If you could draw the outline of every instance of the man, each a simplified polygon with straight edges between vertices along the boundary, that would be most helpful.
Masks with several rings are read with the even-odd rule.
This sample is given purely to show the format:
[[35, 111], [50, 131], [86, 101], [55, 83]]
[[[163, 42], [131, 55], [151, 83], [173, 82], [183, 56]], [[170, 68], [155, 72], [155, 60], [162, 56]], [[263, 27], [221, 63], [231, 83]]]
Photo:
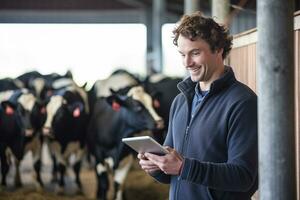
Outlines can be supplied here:
[[257, 98], [254, 92], [236, 79], [231, 68], [224, 65], [223, 61], [231, 50], [232, 38], [224, 27], [217, 24], [213, 19], [202, 16], [200, 12], [183, 16], [174, 32], [174, 43], [182, 57], [183, 64], [190, 73], [189, 77], [177, 85], [181, 92], [174, 100], [171, 108], [168, 134], [164, 144], [169, 153], [163, 156], [155, 155], [150, 153], [138, 154], [139, 162], [142, 168], [157, 180], [164, 183], [170, 183], [170, 191], [169, 195], [171, 200], [179, 200], [183, 199], [194, 200], [248, 200], [257, 189], [258, 185], [257, 114]]

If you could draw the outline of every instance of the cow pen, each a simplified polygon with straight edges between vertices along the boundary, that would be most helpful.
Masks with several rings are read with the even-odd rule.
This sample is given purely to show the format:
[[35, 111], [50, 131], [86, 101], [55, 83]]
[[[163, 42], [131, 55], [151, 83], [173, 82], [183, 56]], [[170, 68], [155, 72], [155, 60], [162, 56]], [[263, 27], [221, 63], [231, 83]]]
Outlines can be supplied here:
[[[70, 171], [67, 172], [66, 181], [66, 190], [64, 194], [54, 194], [53, 187], [50, 183], [51, 163], [46, 163], [42, 170], [42, 177], [45, 182], [45, 189], [36, 190], [32, 184], [32, 176], [34, 172], [30, 163], [30, 154], [22, 161], [21, 168], [22, 173], [21, 177], [25, 187], [15, 189], [11, 186], [4, 190], [0, 188], [0, 200], [20, 200], [18, 199], [27, 200], [37, 199], [54, 200], [89, 200], [96, 199], [96, 178], [95, 171], [87, 165], [83, 165], [80, 176], [82, 182], [83, 194], [76, 194], [74, 186], [74, 174]], [[140, 169], [136, 159], [129, 173], [124, 185], [124, 199], [147, 200], [166, 200], [168, 197], [168, 185], [164, 185], [157, 182]], [[8, 183], [11, 183], [13, 175], [15, 169], [12, 169], [8, 177]]]

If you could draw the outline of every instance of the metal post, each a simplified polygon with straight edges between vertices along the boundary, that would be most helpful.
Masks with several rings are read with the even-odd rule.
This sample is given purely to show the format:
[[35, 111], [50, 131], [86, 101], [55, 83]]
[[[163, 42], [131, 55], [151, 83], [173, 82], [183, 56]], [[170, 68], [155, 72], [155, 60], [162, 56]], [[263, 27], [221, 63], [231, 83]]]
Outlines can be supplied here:
[[200, 0], [184, 0], [184, 13], [189, 15], [190, 14], [191, 14], [196, 11], [200, 10]]
[[229, 0], [213, 0], [212, 3], [212, 15], [218, 23], [222, 23], [222, 24], [226, 23], [227, 18], [229, 13], [230, 8], [230, 4]]
[[292, 200], [296, 199], [295, 140], [295, 118], [294, 111], [295, 107], [294, 100], [294, 62], [293, 21], [294, 1], [270, 0], [258, 0], [258, 14], [257, 18], [258, 26], [258, 49], [257, 53], [258, 57], [258, 92], [259, 126], [259, 170], [260, 200]]
[[153, 42], [153, 67], [156, 72], [161, 72], [163, 67], [162, 64], [163, 64], [162, 51], [162, 35], [161, 28], [164, 22], [165, 21], [163, 16], [165, 15], [166, 0], [153, 0], [153, 38], [152, 36]]
[[150, 7], [145, 8], [145, 14], [147, 30], [147, 47], [146, 64], [146, 71], [147, 75], [150, 75], [153, 67], [153, 31], [153, 21], [152, 12], [153, 14], [152, 6], [148, 6]]

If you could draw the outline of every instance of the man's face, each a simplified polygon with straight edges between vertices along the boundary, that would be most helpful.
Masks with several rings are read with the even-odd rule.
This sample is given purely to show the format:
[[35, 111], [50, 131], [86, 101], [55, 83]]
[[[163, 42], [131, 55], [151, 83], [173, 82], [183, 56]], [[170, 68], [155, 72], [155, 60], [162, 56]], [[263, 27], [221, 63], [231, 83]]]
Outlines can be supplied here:
[[222, 50], [212, 52], [208, 43], [200, 38], [194, 41], [191, 40], [180, 35], [177, 42], [178, 46], [178, 50], [182, 57], [183, 64], [189, 72], [191, 77], [192, 81], [197, 82], [211, 82], [218, 78], [220, 71], [221, 70], [219, 66], [220, 62], [222, 63]]

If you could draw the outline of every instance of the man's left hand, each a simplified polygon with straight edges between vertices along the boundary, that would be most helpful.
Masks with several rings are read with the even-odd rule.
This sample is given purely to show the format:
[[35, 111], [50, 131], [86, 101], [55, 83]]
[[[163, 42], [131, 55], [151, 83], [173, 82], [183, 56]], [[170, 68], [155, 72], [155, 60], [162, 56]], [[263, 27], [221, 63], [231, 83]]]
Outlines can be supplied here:
[[181, 172], [181, 170], [183, 162], [183, 158], [176, 150], [169, 147], [166, 147], [166, 149], [170, 152], [162, 156], [157, 155], [149, 153], [145, 153], [145, 157], [149, 160], [151, 161], [159, 167], [165, 174], [172, 175], [179, 175]]

